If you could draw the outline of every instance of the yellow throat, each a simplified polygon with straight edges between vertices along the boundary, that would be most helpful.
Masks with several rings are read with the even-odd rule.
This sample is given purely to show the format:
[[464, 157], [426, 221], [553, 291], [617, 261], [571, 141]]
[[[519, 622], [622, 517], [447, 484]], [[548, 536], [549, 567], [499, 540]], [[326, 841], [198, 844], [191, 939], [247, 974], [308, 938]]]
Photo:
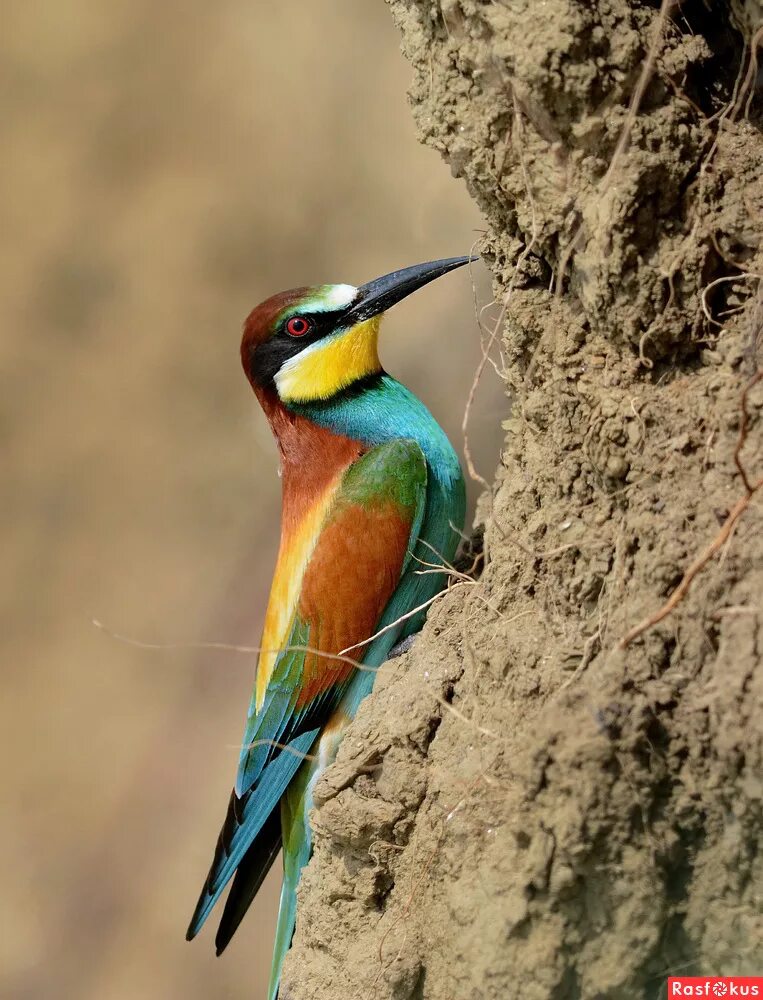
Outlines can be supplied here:
[[282, 401], [299, 403], [327, 399], [359, 379], [382, 371], [378, 355], [378, 337], [381, 315], [377, 315], [347, 330], [311, 345], [284, 364], [275, 376], [276, 387]]

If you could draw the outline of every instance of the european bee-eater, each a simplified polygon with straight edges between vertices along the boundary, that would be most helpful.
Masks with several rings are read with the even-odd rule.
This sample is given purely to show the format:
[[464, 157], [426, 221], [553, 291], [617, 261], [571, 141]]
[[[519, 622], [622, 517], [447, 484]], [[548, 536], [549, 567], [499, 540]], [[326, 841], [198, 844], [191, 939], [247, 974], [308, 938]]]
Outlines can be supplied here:
[[[244, 323], [241, 356], [245, 373], [268, 419], [280, 452], [283, 498], [280, 548], [265, 619], [256, 677], [235, 784], [207, 879], [188, 930], [188, 940], [196, 935], [230, 879], [235, 875], [215, 940], [218, 954], [227, 946], [283, 844], [283, 882], [268, 996], [274, 1000], [295, 924], [296, 886], [311, 852], [310, 812], [314, 783], [335, 756], [344, 731], [393, 647], [420, 629], [426, 612], [409, 613], [432, 598], [446, 584], [446, 572], [421, 572], [422, 565], [452, 561], [466, 513], [464, 481], [457, 456], [442, 429], [419, 399], [382, 369], [376, 347], [383, 311], [425, 284], [470, 261], [468, 256], [431, 262], [398, 270], [358, 288], [345, 284], [302, 287], [273, 296], [254, 309]], [[363, 670], [337, 655], [348, 649]]]

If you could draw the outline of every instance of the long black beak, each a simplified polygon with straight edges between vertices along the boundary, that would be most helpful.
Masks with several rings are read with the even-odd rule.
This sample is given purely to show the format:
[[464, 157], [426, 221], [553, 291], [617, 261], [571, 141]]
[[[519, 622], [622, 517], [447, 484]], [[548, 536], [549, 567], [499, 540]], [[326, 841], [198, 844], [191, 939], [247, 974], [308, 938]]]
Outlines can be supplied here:
[[410, 294], [439, 277], [472, 261], [477, 261], [478, 257], [463, 256], [433, 261], [404, 268], [390, 273], [358, 288], [358, 296], [350, 307], [344, 321], [353, 325], [368, 319], [383, 312]]

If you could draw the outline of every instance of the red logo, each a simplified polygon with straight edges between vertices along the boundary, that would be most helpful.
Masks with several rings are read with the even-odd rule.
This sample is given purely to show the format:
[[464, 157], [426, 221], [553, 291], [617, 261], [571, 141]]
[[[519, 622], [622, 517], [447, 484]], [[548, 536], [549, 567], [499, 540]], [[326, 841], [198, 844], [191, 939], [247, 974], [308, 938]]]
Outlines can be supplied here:
[[715, 998], [740, 998], [744, 997], [753, 998], [758, 997], [763, 1000], [763, 976], [750, 977], [746, 976], [718, 977], [710, 976], [706, 977], [669, 977], [668, 982], [667, 1000], [674, 998], [700, 997]]

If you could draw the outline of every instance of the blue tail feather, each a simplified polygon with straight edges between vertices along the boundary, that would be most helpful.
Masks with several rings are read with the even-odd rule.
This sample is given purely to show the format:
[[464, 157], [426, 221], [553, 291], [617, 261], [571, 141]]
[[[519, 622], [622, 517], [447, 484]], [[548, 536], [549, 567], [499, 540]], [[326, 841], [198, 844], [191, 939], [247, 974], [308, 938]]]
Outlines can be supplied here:
[[[281, 797], [309, 751], [319, 731], [315, 729], [296, 737], [263, 771], [261, 780], [245, 800], [240, 820], [235, 814], [241, 807], [242, 801], [233, 796], [229, 812], [212, 866], [187, 932], [187, 939], [192, 939], [198, 932], [249, 848], [273, 811], [278, 805]], [[232, 832], [229, 843], [224, 842], [230, 828]]]

